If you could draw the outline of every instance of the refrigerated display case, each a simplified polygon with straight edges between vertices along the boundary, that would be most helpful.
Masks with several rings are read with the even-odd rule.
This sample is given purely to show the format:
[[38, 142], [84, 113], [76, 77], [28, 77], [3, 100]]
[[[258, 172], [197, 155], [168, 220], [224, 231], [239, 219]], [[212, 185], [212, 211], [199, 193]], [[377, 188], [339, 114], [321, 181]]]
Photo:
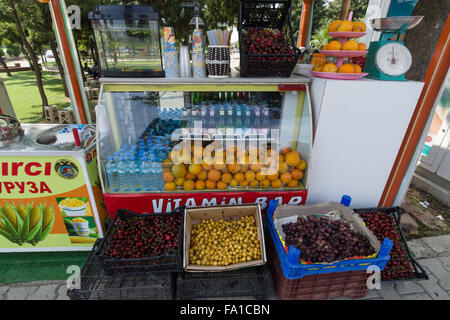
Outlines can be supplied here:
[[139, 79], [101, 78], [101, 90], [97, 113], [97, 139], [99, 154], [99, 167], [106, 208], [112, 217], [120, 209], [154, 213], [169, 211], [179, 206], [197, 206], [251, 203], [260, 203], [263, 210], [271, 199], [277, 199], [279, 203], [305, 204], [308, 187], [308, 165], [310, 161], [312, 142], [312, 123], [311, 108], [307, 77], [293, 77], [288, 79], [275, 78], [183, 79]]
[[97, 48], [99, 53], [99, 57], [102, 76], [109, 77], [164, 77], [165, 74], [163, 70], [160, 37], [159, 14], [153, 7], [140, 5], [96, 5], [93, 11], [89, 12], [88, 15], [95, 38]]

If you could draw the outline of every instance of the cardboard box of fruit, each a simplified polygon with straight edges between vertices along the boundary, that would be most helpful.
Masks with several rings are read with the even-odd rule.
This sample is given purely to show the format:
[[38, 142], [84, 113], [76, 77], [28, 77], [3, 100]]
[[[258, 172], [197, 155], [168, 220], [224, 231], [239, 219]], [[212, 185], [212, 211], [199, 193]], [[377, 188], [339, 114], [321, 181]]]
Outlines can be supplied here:
[[185, 271], [198, 272], [215, 272], [231, 270], [261, 265], [267, 262], [260, 205], [249, 205], [204, 207], [185, 208], [184, 256], [183, 263]]
[[[307, 242], [315, 241], [309, 244], [310, 247], [324, 249], [317, 259], [316, 252], [307, 253], [308, 248], [304, 248], [305, 254], [302, 259], [302, 253], [299, 262], [304, 264], [317, 263], [324, 264], [351, 259], [372, 258], [376, 257], [381, 247], [380, 243], [374, 234], [367, 228], [359, 215], [349, 208], [338, 203], [334, 202], [301, 206], [284, 205], [277, 207], [273, 215], [273, 219], [276, 232], [284, 248], [287, 251], [292, 239], [300, 245], [303, 241]], [[296, 224], [300, 216], [300, 224], [307, 224], [311, 226], [307, 236], [300, 236], [301, 232], [300, 228], [295, 225], [285, 226], [290, 223]], [[347, 257], [342, 258], [343, 253], [339, 252], [340, 247], [345, 247], [348, 252], [354, 253]], [[285, 230], [293, 230], [294, 237], [286, 234]], [[317, 261], [305, 258], [305, 256], [314, 256]], [[336, 233], [341, 233], [344, 235], [334, 238]], [[313, 217], [318, 219], [310, 220], [301, 218], [309, 218]], [[320, 219], [325, 219], [323, 224], [319, 224]], [[352, 250], [347, 247], [354, 246], [356, 250]], [[364, 252], [369, 252], [364, 254], [359, 252], [360, 248]], [[341, 259], [331, 259], [339, 255]], [[324, 257], [325, 261], [319, 260]], [[348, 228], [343, 227], [348, 224]], [[339, 243], [342, 239], [342, 245]], [[326, 261], [328, 258], [332, 261]]]

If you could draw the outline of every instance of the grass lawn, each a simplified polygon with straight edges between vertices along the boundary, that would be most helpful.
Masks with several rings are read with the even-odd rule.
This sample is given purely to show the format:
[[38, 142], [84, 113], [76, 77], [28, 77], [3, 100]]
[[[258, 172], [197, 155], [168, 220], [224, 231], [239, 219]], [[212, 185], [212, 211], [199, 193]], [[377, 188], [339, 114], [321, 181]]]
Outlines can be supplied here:
[[[33, 71], [25, 71], [21, 72], [14, 72], [11, 77], [7, 77], [6, 74], [1, 74], [2, 78], [6, 79], [6, 88], [17, 117], [21, 123], [44, 123], [46, 122], [42, 115], [42, 104], [37, 85], [35, 75]], [[70, 105], [70, 99], [64, 95], [64, 91], [61, 79], [59, 73], [57, 74], [43, 71], [43, 79], [45, 92], [48, 99], [49, 105], [57, 105], [62, 108], [64, 108]]]
[[25, 253], [0, 253], [0, 285], [12, 283], [51, 280], [64, 280], [68, 278], [67, 268], [73, 264], [82, 268], [88, 256], [89, 252], [29, 252]]

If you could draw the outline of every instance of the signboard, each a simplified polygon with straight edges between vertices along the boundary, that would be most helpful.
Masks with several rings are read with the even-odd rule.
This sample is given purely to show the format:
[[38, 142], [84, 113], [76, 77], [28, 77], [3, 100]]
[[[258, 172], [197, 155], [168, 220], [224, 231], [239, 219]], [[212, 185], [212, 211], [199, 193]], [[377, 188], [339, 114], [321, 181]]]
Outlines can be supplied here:
[[83, 167], [75, 157], [63, 156], [30, 156], [16, 157], [6, 156], [0, 158], [0, 204], [1, 208], [0, 225], [0, 251], [6, 252], [18, 249], [47, 249], [42, 251], [58, 250], [58, 248], [74, 248], [91, 247], [97, 238], [103, 234], [99, 230], [99, 220], [96, 213], [96, 205], [89, 192], [89, 186], [86, 182]]
[[305, 204], [307, 195], [307, 190], [278, 191], [256, 191], [214, 192], [164, 193], [134, 194], [104, 194], [103, 196], [108, 213], [113, 217], [119, 209], [127, 209], [139, 213], [154, 213], [169, 212], [181, 206], [193, 207], [202, 206], [231, 205], [236, 205], [253, 203], [261, 205], [262, 214], [265, 214], [269, 201], [273, 199], [277, 200], [278, 204], [287, 204], [298, 205]]

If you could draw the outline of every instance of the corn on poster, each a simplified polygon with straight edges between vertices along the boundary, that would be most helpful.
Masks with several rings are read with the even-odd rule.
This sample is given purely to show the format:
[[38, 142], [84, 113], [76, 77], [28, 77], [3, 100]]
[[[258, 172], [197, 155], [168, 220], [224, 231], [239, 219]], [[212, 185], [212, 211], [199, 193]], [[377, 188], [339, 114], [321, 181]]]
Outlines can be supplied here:
[[93, 211], [93, 204], [88, 189], [91, 184], [86, 184], [84, 171], [82, 166], [76, 158], [67, 156], [37, 157], [0, 157], [0, 251], [52, 251], [65, 250], [61, 247], [70, 248], [91, 247], [100, 234], [98, 229], [100, 221]]

